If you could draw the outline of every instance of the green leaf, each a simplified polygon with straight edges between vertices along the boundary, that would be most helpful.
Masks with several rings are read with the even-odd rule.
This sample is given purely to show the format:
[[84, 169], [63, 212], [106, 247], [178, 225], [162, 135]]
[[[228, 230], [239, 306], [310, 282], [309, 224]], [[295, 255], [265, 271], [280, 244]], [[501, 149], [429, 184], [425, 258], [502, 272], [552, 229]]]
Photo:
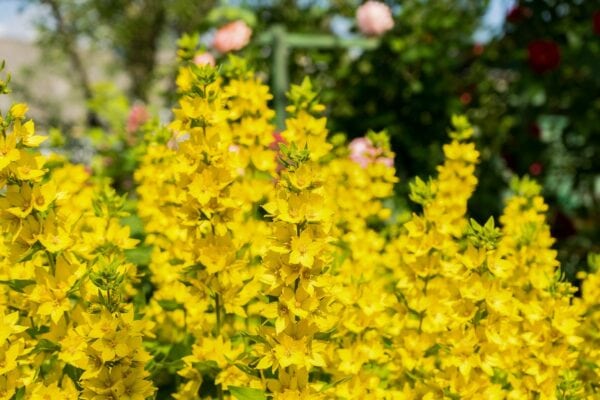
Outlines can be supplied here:
[[263, 337], [259, 335], [252, 335], [245, 331], [240, 331], [242, 332], [239, 332], [242, 336], [247, 338], [257, 343], [269, 344], [267, 340]]
[[14, 279], [12, 280], [2, 280], [1, 279], [0, 284], [4, 284], [9, 286], [12, 290], [22, 293], [24, 292], [24, 288], [31, 285], [35, 284], [37, 282], [34, 280], [18, 279]]
[[425, 205], [432, 201], [435, 197], [436, 189], [433, 180], [430, 178], [427, 182], [423, 181], [420, 177], [416, 177], [413, 181], [409, 183], [410, 192], [409, 197], [412, 201], [416, 203], [421, 205]]
[[81, 376], [83, 372], [83, 370], [79, 368], [75, 367], [70, 364], [66, 364], [64, 368], [63, 369], [63, 373], [69, 377], [73, 382], [76, 385], [78, 385]]
[[267, 400], [267, 396], [263, 390], [251, 388], [245, 388], [234, 386], [229, 386], [228, 389], [233, 397], [239, 400]]
[[62, 348], [57, 344], [46, 339], [40, 339], [37, 344], [33, 350], [34, 353], [45, 352], [53, 352], [58, 351]]
[[25, 399], [25, 387], [21, 387], [17, 389], [17, 390], [12, 398], [12, 399], [16, 400], [20, 400]]
[[424, 354], [424, 357], [437, 356], [437, 355], [442, 347], [438, 342], [427, 349]]
[[323, 386], [319, 391], [321, 392], [325, 392], [325, 391], [334, 387], [340, 384], [348, 381], [352, 379], [352, 376], [347, 376], [333, 382], [331, 382]]
[[161, 307], [166, 311], [184, 310], [184, 306], [178, 303], [174, 300], [159, 300], [158, 302]]
[[590, 252], [587, 257], [587, 262], [591, 272], [596, 272], [596, 271], [600, 270], [600, 253], [592, 253]]
[[[36, 242], [26, 253], [21, 256], [18, 260], [19, 263], [29, 261], [33, 258], [39, 250], [43, 249], [43, 246], [38, 242]], [[44, 167], [51, 167], [47, 162]]]
[[193, 367], [197, 370], [203, 375], [214, 376], [221, 370], [215, 360], [207, 360], [206, 361], [196, 362], [198, 363], [193, 363]]
[[28, 328], [25, 332], [29, 334], [31, 338], [35, 339], [38, 335], [42, 334], [47, 333], [51, 330], [48, 326], [40, 325], [42, 326], [34, 326], [30, 328]]
[[244, 364], [240, 363], [236, 363], [233, 365], [245, 373], [250, 376], [259, 377], [259, 373], [258, 370], [256, 370]]
[[150, 263], [152, 250], [152, 246], [139, 246], [133, 249], [129, 249], [124, 251], [126, 260], [137, 265], [149, 265]]

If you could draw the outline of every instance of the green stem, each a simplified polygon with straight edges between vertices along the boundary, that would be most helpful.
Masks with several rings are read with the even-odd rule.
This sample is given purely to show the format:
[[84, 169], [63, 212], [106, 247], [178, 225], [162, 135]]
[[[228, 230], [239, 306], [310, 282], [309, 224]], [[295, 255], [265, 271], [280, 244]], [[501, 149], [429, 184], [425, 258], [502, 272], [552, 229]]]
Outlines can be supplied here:
[[286, 43], [286, 33], [285, 28], [281, 25], [277, 25], [272, 28], [273, 52], [272, 77], [277, 128], [281, 130], [285, 128], [285, 110], [286, 98], [285, 94], [287, 90], [289, 81], [288, 58], [288, 47]]
[[50, 251], [46, 250], [46, 253], [52, 275], [54, 275], [55, 274], [56, 266], [55, 254], [51, 253]]
[[216, 332], [217, 336], [219, 336], [221, 332], [222, 317], [221, 314], [221, 302], [220, 295], [217, 293], [215, 296], [215, 300], [216, 320]]
[[[216, 322], [216, 336], [220, 336], [221, 332], [222, 318], [222, 312], [221, 308], [222, 306], [220, 297], [219, 293], [215, 293], [215, 300]], [[218, 383], [217, 388], [217, 392], [218, 398], [219, 400], [223, 400], [224, 398], [222, 385]]]
[[358, 37], [350, 38], [341, 38], [333, 35], [323, 34], [294, 33], [287, 32], [283, 25], [278, 24], [268, 31], [263, 33], [258, 39], [258, 43], [266, 45], [271, 45], [273, 50], [272, 63], [272, 82], [276, 115], [276, 125], [279, 130], [285, 129], [285, 109], [286, 99], [285, 94], [288, 88], [289, 80], [289, 50], [295, 48], [320, 48], [324, 49], [345, 48], [358, 48], [366, 50], [372, 50], [376, 48], [380, 45], [379, 39]]

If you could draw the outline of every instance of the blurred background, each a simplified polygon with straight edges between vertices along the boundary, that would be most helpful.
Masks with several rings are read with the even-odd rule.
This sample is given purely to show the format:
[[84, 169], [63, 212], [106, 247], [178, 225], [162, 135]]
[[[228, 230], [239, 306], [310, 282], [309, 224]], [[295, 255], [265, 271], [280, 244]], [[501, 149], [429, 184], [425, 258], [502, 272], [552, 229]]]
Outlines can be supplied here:
[[[573, 280], [577, 270], [585, 267], [587, 253], [600, 250], [600, 97], [600, 0], [420, 0], [386, 1], [394, 22], [381, 32], [358, 23], [356, 14], [363, 1], [343, 0], [252, 0], [245, 1], [183, 0], [0, 0], [0, 60], [5, 59], [13, 78], [11, 100], [28, 102], [39, 128], [51, 135], [51, 145], [62, 146], [73, 160], [90, 164], [93, 169], [112, 178], [116, 187], [125, 192], [132, 189], [131, 172], [135, 167], [140, 126], [154, 114], [164, 121], [169, 120], [178, 39], [188, 34], [179, 44], [198, 46], [202, 62], [222, 61], [230, 52], [246, 57], [257, 72], [278, 94], [307, 74], [321, 91], [331, 133], [343, 133], [349, 138], [363, 136], [369, 130], [387, 130], [396, 154], [395, 163], [400, 179], [392, 206], [408, 212], [413, 206], [407, 200], [408, 182], [418, 175], [424, 177], [435, 173], [435, 166], [442, 160], [441, 145], [446, 141], [451, 114], [465, 113], [477, 128], [476, 142], [482, 153], [478, 189], [470, 204], [471, 215], [480, 221], [499, 214], [512, 176], [527, 174], [542, 183], [550, 208], [549, 219], [566, 276]], [[218, 39], [223, 30], [234, 30], [231, 24], [241, 21], [252, 36], [240, 45]], [[0, 107], [5, 110], [10, 99], [1, 99]]]

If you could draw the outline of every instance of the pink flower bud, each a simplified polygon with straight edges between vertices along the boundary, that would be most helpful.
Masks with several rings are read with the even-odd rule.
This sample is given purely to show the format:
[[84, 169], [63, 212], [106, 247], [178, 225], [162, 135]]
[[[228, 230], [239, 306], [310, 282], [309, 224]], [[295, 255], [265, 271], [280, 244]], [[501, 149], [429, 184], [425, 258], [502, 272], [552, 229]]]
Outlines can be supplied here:
[[368, 138], [363, 137], [352, 140], [349, 145], [350, 155], [350, 159], [358, 164], [365, 169], [372, 161], [373, 155], [378, 150], [374, 148], [372, 142]]
[[144, 105], [140, 104], [136, 104], [131, 108], [130, 113], [127, 120], [126, 129], [128, 133], [133, 133], [137, 131], [142, 125], [150, 119], [150, 115], [148, 111]]
[[287, 144], [285, 140], [280, 132], [273, 132], [273, 140], [268, 147], [272, 150], [278, 151], [279, 149], [279, 145], [280, 143]]
[[223, 26], [217, 30], [213, 42], [213, 47], [221, 53], [226, 53], [231, 51], [240, 50], [248, 44], [253, 31], [243, 20], [238, 20]]
[[357, 23], [360, 30], [363, 34], [371, 36], [379, 36], [393, 28], [394, 24], [390, 8], [385, 4], [377, 1], [369, 0], [358, 8], [356, 14]]
[[214, 67], [216, 64], [215, 57], [209, 52], [203, 52], [205, 53], [198, 54], [195, 56], [193, 60], [196, 65], [201, 66], [205, 65], [209, 65]]

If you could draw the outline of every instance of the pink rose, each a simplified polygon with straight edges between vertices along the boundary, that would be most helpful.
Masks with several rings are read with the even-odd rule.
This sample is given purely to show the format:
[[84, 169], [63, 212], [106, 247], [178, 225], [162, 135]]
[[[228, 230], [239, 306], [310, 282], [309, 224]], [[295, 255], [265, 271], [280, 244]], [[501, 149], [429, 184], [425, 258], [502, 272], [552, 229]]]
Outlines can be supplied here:
[[392, 167], [394, 166], [394, 162], [393, 158], [389, 157], [381, 157], [377, 159], [376, 162], [384, 165], [391, 168]]
[[377, 1], [369, 0], [358, 8], [356, 14], [357, 23], [360, 30], [363, 34], [371, 36], [379, 36], [393, 28], [394, 24], [392, 16], [391, 9], [385, 4]]
[[193, 60], [196, 65], [201, 66], [205, 65], [209, 65], [214, 67], [216, 65], [216, 61], [214, 56], [209, 52], [203, 52], [205, 53], [198, 54], [195, 56]]
[[371, 157], [369, 156], [373, 149], [371, 141], [367, 138], [361, 137], [363, 138], [357, 138], [352, 140], [349, 145], [350, 155], [350, 159], [360, 165], [364, 168], [371, 163]]
[[364, 168], [373, 163], [379, 163], [392, 168], [394, 164], [393, 157], [389, 157], [390, 153], [384, 154], [383, 149], [375, 147], [372, 141], [368, 137], [354, 138], [348, 146], [350, 151], [349, 158]]
[[253, 31], [243, 20], [238, 20], [223, 26], [217, 30], [213, 42], [213, 47], [221, 53], [226, 53], [231, 51], [240, 50], [248, 44]]
[[349, 145], [350, 155], [350, 159], [360, 165], [364, 168], [372, 162], [374, 157], [377, 153], [377, 149], [373, 145], [370, 139], [363, 137], [352, 140]]

